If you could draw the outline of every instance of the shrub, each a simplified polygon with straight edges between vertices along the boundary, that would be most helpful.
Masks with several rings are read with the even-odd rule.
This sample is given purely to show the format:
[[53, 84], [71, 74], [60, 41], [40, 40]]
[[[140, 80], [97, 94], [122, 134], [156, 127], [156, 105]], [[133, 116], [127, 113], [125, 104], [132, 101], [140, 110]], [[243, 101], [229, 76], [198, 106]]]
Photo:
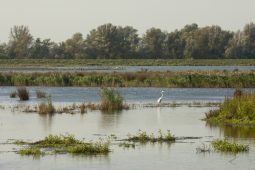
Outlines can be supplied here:
[[29, 100], [29, 91], [25, 88], [27, 87], [18, 87], [17, 89], [17, 93], [20, 99], [20, 100], [24, 101]]

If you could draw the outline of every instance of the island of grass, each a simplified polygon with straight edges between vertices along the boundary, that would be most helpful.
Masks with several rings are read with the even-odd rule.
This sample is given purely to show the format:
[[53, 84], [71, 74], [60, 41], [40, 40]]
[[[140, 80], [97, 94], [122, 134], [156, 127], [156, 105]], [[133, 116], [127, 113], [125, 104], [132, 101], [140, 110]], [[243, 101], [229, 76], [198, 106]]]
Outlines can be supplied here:
[[50, 135], [46, 137], [45, 138], [45, 139], [32, 143], [24, 142], [19, 141], [18, 143], [16, 142], [14, 143], [21, 145], [26, 145], [24, 148], [20, 149], [17, 153], [21, 155], [25, 155], [38, 156], [46, 154], [45, 152], [58, 153], [67, 153], [76, 154], [91, 155], [104, 154], [108, 154], [110, 151], [108, 143], [98, 142], [94, 143], [90, 142], [85, 142], [74, 138], [74, 136], [70, 135]]
[[219, 124], [238, 125], [255, 125], [255, 93], [245, 93], [240, 90], [236, 90], [233, 97], [231, 98], [226, 98], [223, 103], [219, 106], [219, 108], [214, 110], [210, 110], [206, 115], [206, 116], [205, 120], [209, 123]]
[[130, 135], [129, 133], [128, 137], [129, 138], [124, 141], [133, 142], [145, 143], [149, 142], [153, 143], [157, 142], [161, 143], [163, 142], [170, 143], [175, 142], [176, 138], [173, 136], [169, 130], [165, 133], [164, 133], [160, 130], [158, 131], [158, 135], [154, 135], [153, 133], [149, 134], [148, 134], [144, 131], [139, 130], [136, 135]]
[[223, 152], [228, 153], [232, 153], [247, 152], [249, 151], [249, 147], [248, 145], [233, 143], [228, 142], [226, 139], [222, 140], [217, 139], [217, 140], [212, 141], [211, 143], [215, 151]]

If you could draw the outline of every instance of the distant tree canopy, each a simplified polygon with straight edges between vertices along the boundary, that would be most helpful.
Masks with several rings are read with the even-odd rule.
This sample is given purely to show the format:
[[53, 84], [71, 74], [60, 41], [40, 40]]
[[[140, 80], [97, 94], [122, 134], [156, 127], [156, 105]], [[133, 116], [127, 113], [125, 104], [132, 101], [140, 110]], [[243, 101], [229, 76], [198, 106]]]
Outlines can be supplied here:
[[186, 25], [184, 28], [170, 32], [163, 31], [158, 28], [150, 28], [140, 37], [137, 30], [130, 26], [116, 26], [109, 23], [100, 26], [93, 30], [84, 38], [81, 33], [76, 33], [70, 38], [63, 42], [57, 43], [54, 42], [49, 39], [34, 38], [30, 33], [28, 26], [15, 26], [11, 29], [9, 42], [0, 44], [0, 58], [52, 58], [79, 59], [77, 58], [106, 59], [148, 58], [157, 59], [180, 59], [184, 58], [199, 59], [241, 58], [255, 58], [255, 23], [246, 24], [243, 29], [236, 32], [227, 31], [216, 25], [212, 26], [200, 27], [196, 24]]

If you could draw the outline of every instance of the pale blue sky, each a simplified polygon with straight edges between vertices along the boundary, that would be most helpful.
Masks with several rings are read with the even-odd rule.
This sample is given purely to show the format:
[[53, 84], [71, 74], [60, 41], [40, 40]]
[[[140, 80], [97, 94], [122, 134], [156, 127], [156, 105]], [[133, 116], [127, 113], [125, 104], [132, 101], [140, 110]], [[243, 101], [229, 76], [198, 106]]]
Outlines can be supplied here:
[[182, 28], [185, 24], [196, 23], [200, 26], [211, 25], [220, 25], [222, 28], [235, 31], [242, 28], [246, 23], [255, 22], [255, 0], [0, 0], [0, 42], [7, 41], [8, 39], [10, 28], [15, 25], [25, 25], [29, 26], [31, 32], [35, 37], [50, 38], [55, 41], [61, 41], [66, 39], [76, 32], [80, 32], [86, 35], [92, 29], [104, 23], [112, 23], [116, 25], [130, 25], [139, 30], [139, 34], [143, 34], [148, 28], [157, 27], [167, 31], [171, 31]]

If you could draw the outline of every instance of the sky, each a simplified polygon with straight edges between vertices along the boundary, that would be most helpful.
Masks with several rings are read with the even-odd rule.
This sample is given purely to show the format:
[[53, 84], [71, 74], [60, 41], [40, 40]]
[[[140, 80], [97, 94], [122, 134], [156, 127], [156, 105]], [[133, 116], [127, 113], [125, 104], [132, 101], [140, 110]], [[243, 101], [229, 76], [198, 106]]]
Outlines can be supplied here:
[[144, 34], [146, 30], [152, 27], [161, 28], [162, 30], [170, 32], [183, 27], [187, 24], [196, 23], [200, 26], [214, 25], [218, 25], [227, 30], [236, 31], [243, 28], [244, 25], [251, 22], [255, 22], [255, 0], [0, 0], [0, 42], [7, 42], [9, 38], [10, 28], [16, 25], [25, 25], [29, 27], [31, 34], [35, 37], [46, 38], [50, 38], [54, 41], [61, 42], [71, 37], [75, 32], [80, 32], [85, 36], [93, 29], [105, 23], [110, 23], [123, 26], [129, 25], [139, 30], [139, 34]]

